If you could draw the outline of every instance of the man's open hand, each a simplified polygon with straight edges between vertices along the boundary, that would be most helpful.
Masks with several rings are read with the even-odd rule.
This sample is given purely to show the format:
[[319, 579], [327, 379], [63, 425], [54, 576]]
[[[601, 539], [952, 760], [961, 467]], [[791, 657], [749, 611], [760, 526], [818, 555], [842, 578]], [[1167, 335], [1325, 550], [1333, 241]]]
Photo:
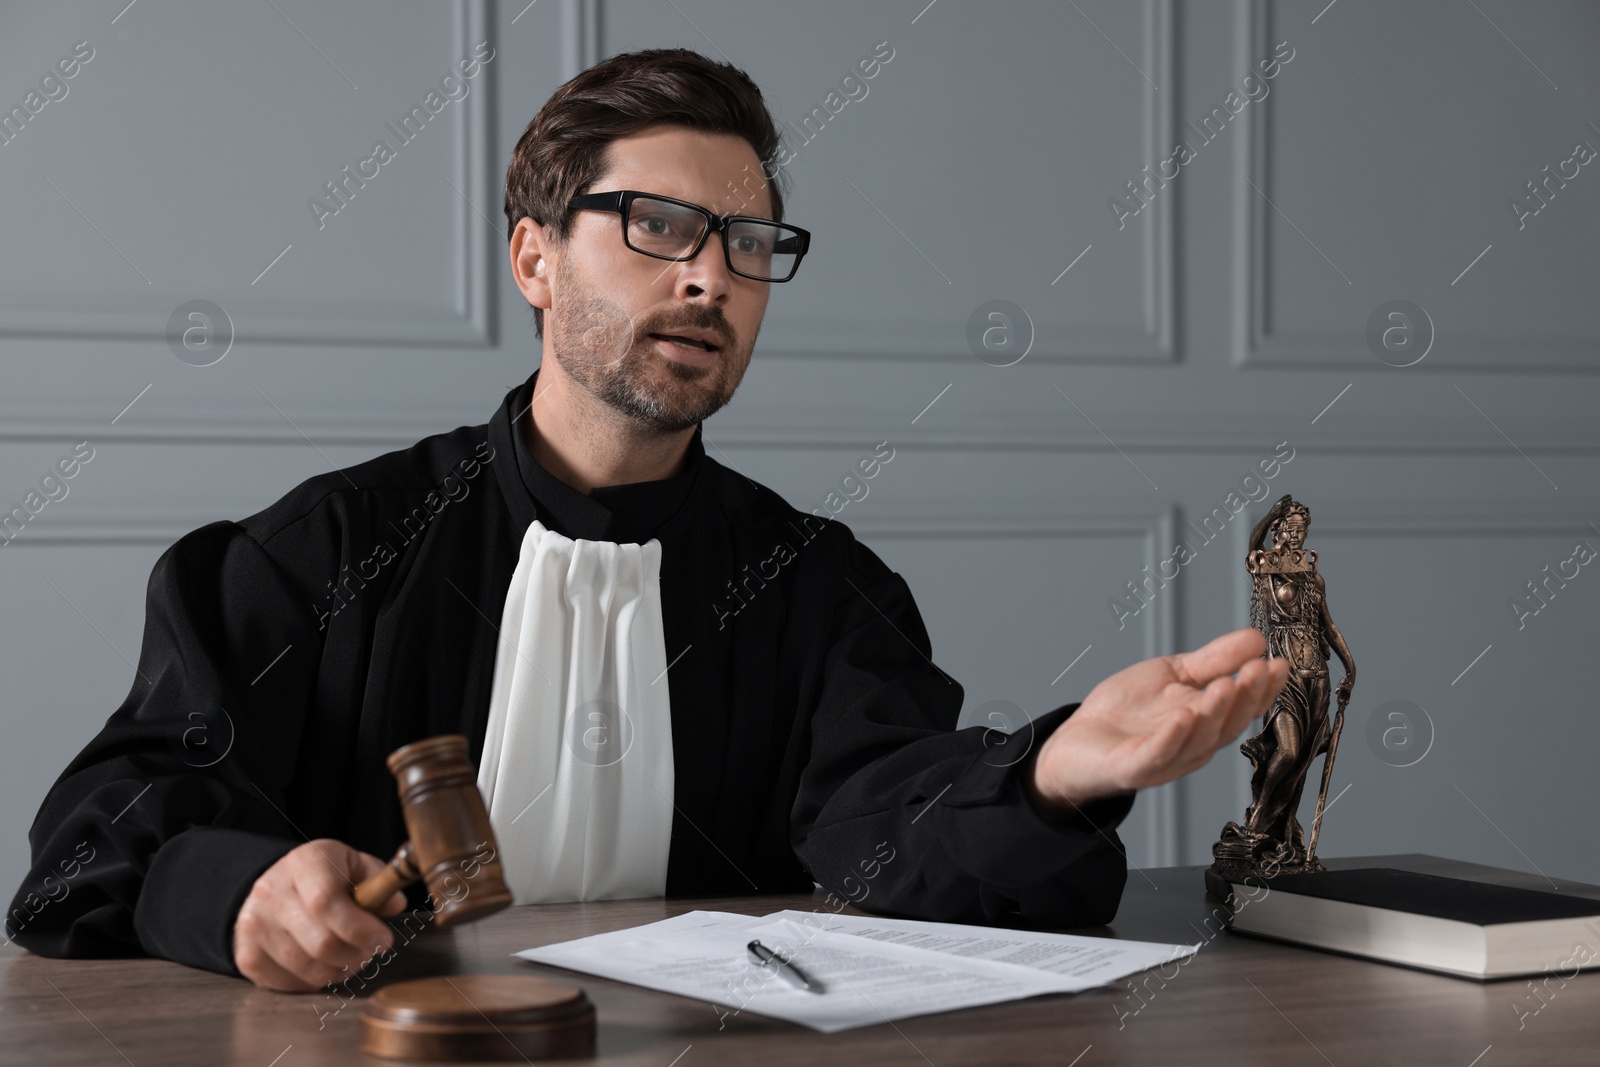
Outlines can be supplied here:
[[[333, 839], [325, 838], [307, 842], [284, 855], [255, 881], [236, 918], [233, 935], [234, 960], [241, 973], [259, 987], [286, 992], [312, 992], [355, 973], [373, 956], [392, 947], [394, 933], [387, 924], [354, 903], [352, 887], [382, 869], [386, 862]], [[396, 891], [380, 913], [388, 917], [405, 909], [405, 894]]]
[[1235, 740], [1254, 717], [1264, 714], [1286, 682], [1290, 664], [1282, 657], [1263, 661], [1264, 639], [1255, 629], [1240, 629], [1221, 636], [1194, 651], [1141, 661], [1105, 679], [1092, 689], [1079, 708], [1044, 741], [1025, 781], [1025, 790], [1036, 809], [1049, 816], [1063, 815], [1090, 801], [1171, 781], [1203, 766], [1219, 748]]

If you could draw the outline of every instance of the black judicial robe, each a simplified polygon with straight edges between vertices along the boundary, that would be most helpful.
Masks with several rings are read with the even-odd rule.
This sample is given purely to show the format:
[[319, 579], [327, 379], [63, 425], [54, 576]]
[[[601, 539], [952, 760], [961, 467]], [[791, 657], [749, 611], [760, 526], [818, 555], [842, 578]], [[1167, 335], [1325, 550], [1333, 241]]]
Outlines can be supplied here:
[[[29, 832], [33, 866], [6, 914], [7, 935], [42, 956], [153, 956], [233, 975], [232, 921], [257, 876], [308, 838], [334, 837], [386, 860], [407, 835], [386, 755], [403, 744], [440, 733], [464, 733], [475, 766], [481, 756], [503, 604], [525, 531], [535, 518], [571, 538], [662, 544], [660, 583], [676, 780], [666, 893], [669, 897], [812, 891], [815, 882], [868, 911], [941, 921], [1070, 927], [1111, 921], [1127, 875], [1116, 827], [1132, 805], [1132, 794], [1095, 802], [1070, 824], [1043, 821], [1021, 791], [1023, 736], [1003, 740], [989, 727], [956, 728], [963, 688], [932, 663], [930, 641], [908, 586], [841, 523], [798, 511], [773, 492], [706, 456], [698, 428], [683, 472], [669, 479], [578, 492], [537, 465], [524, 438], [537, 372], [505, 398], [487, 425], [459, 428], [352, 467], [311, 478], [263, 511], [237, 522], [219, 520], [181, 537], [157, 561], [148, 585], [143, 645], [130, 694], [50, 789]], [[1034, 746], [1078, 706], [1071, 703], [1034, 719]]]

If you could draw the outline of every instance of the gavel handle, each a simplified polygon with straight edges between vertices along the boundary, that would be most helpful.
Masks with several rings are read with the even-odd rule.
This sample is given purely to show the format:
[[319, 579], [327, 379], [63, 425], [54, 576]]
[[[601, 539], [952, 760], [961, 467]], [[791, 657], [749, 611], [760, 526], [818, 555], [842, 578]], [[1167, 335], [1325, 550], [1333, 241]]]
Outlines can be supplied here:
[[393, 893], [417, 881], [421, 875], [413, 861], [409, 840], [402, 843], [389, 864], [377, 874], [365, 880], [355, 889], [354, 898], [359, 907], [375, 913], [389, 900]]

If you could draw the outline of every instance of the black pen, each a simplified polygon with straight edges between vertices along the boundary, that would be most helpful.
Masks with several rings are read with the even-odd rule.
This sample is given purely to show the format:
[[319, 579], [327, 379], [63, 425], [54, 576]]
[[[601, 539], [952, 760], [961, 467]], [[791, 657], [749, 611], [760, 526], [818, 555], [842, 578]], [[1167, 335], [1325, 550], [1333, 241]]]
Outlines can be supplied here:
[[752, 940], [747, 947], [750, 961], [763, 965], [770, 963], [775, 965], [780, 975], [797, 988], [816, 993], [822, 993], [826, 991], [822, 983], [809, 978], [792, 963], [780, 958], [758, 940]]

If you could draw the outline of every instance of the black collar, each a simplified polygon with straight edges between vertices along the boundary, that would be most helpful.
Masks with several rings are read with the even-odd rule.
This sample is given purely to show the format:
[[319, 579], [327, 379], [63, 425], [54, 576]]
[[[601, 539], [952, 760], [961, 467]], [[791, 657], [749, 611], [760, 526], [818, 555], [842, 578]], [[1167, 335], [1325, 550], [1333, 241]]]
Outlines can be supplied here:
[[538, 464], [527, 444], [529, 412], [538, 374], [537, 369], [523, 384], [510, 391], [489, 423], [489, 441], [493, 448], [497, 481], [523, 533], [536, 517], [549, 529], [573, 539], [643, 544], [682, 507], [698, 479], [704, 453], [701, 426], [697, 426], [687, 450], [685, 466], [676, 476], [665, 479], [596, 488], [586, 495], [558, 478]]

